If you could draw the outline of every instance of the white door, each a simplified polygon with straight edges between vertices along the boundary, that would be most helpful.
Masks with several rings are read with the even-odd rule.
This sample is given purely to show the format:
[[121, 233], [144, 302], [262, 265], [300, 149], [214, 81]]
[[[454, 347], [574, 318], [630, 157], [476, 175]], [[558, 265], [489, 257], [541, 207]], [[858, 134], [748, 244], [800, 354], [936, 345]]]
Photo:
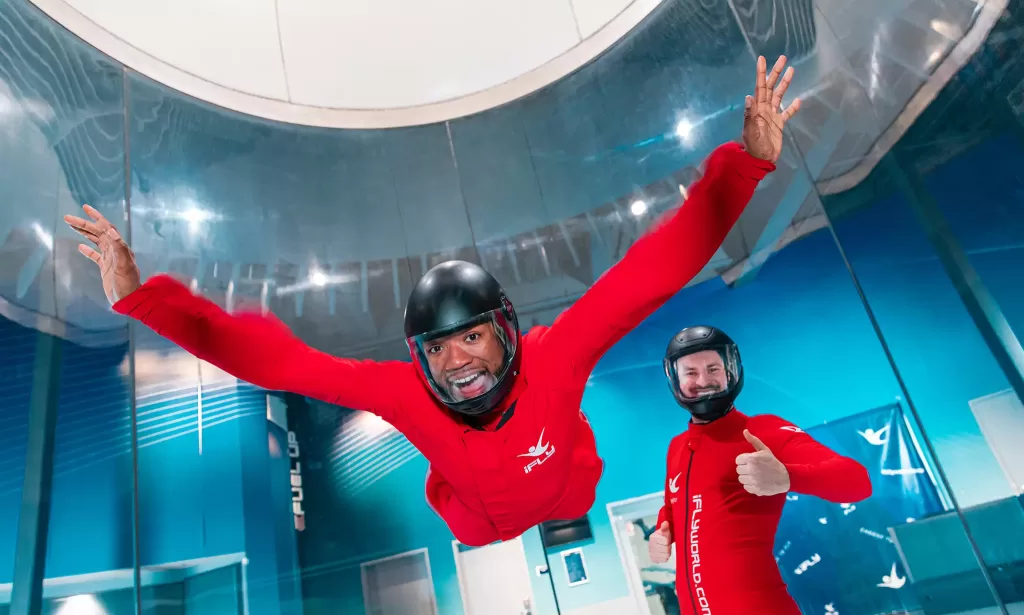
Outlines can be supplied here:
[[[1024, 494], [1024, 447], [1020, 447], [1020, 434], [1024, 432], [1024, 408], [1013, 391], [1007, 390], [969, 401], [969, 405], [978, 423], [984, 437], [1000, 465], [1011, 487], [1012, 494]], [[994, 493], [1004, 492], [997, 488]]]
[[437, 615], [437, 608], [426, 548], [379, 560], [363, 563], [361, 567], [365, 610], [367, 615]]
[[460, 587], [466, 615], [534, 615], [532, 590], [530, 573], [524, 550], [520, 539], [477, 548], [468, 547], [455, 542], [454, 547]]
[[648, 539], [645, 533], [654, 529], [660, 509], [664, 502], [664, 493], [656, 493], [607, 505], [614, 535], [635, 607], [635, 613], [642, 615], [662, 615], [679, 612], [678, 598], [675, 592], [675, 553], [666, 564], [655, 565], [651, 562], [648, 553]]

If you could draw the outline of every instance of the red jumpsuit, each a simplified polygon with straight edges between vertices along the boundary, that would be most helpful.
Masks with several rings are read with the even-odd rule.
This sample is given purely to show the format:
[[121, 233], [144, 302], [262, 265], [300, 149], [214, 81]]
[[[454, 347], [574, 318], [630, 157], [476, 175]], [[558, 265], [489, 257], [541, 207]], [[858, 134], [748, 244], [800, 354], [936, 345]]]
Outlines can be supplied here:
[[545, 520], [580, 518], [591, 508], [604, 464], [597, 454], [594, 435], [580, 408], [586, 382], [597, 361], [610, 347], [686, 285], [709, 262], [751, 198], [758, 183], [775, 165], [748, 155], [737, 143], [718, 147], [707, 160], [704, 176], [692, 186], [688, 200], [632, 245], [627, 254], [548, 327], [534, 327], [521, 339], [522, 367], [511, 392], [491, 416], [494, 420], [512, 407], [512, 418], [499, 427], [493, 419], [482, 429], [472, 428], [433, 397], [412, 363], [403, 361], [374, 362], [337, 358], [308, 347], [275, 318], [254, 313], [230, 315], [168, 276], [156, 276], [114, 306], [116, 311], [136, 319], [189, 352], [239, 378], [266, 389], [290, 391], [345, 407], [373, 412], [402, 432], [430, 463], [425, 497], [460, 542], [474, 547], [514, 538]]
[[853, 503], [871, 496], [871, 486], [867, 470], [853, 459], [838, 455], [783, 419], [771, 415], [747, 416], [735, 410], [708, 424], [690, 424], [687, 431], [672, 439], [669, 448], [664, 507], [659, 514], [658, 525], [668, 520], [673, 531], [677, 568], [676, 589], [683, 615], [800, 615], [800, 610], [788, 593], [773, 556], [774, 539], [786, 496], [757, 496], [747, 492], [737, 478], [736, 457], [754, 450], [742, 433], [747, 428], [787, 467], [793, 492], [816, 496], [832, 502]]

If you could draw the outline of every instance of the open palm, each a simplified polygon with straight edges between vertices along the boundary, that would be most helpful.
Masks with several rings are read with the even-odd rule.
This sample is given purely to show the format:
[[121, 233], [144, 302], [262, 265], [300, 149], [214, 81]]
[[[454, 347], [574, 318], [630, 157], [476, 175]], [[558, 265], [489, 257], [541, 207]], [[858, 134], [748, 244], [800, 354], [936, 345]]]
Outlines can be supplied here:
[[99, 267], [105, 295], [112, 305], [141, 286], [139, 269], [135, 262], [133, 251], [117, 232], [113, 225], [94, 208], [86, 204], [83, 209], [91, 220], [69, 215], [64, 217], [65, 222], [74, 230], [94, 244], [99, 250], [81, 244], [78, 249], [82, 254], [94, 261]]
[[754, 97], [746, 96], [745, 103], [743, 138], [745, 150], [755, 157], [775, 163], [781, 154], [783, 142], [783, 126], [800, 110], [800, 98], [795, 99], [785, 111], [781, 111], [781, 102], [792, 80], [794, 70], [791, 66], [783, 73], [786, 63], [785, 55], [779, 57], [770, 74], [766, 76], [766, 60], [762, 55], [757, 62], [757, 78]]

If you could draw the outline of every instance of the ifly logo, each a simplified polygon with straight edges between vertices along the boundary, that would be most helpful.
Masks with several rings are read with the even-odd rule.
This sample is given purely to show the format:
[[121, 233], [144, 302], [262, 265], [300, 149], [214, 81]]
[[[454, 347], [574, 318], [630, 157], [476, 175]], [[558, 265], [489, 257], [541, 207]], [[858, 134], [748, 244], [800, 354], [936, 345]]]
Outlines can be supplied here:
[[[679, 489], [678, 482], [681, 476], [681, 472], [669, 480], [668, 484], [669, 492], [674, 495], [678, 493]], [[674, 504], [678, 498], [673, 496], [670, 501]]]
[[807, 571], [807, 570], [821, 561], [821, 558], [819, 554], [815, 553], [808, 559], [803, 561], [794, 571], [795, 575], [800, 575]]
[[538, 467], [544, 463], [556, 452], [554, 446], [551, 446], [550, 442], [544, 443], [544, 430], [543, 428], [536, 445], [529, 447], [528, 453], [517, 455], [520, 456], [534, 459], [524, 467], [524, 472], [528, 474], [536, 467]]
[[692, 497], [693, 509], [691, 516], [689, 542], [694, 596], [701, 609], [701, 615], [711, 615], [711, 609], [702, 582], [702, 576], [700, 570], [701, 562], [700, 558], [699, 537], [700, 514], [702, 510], [702, 497], [699, 493]]
[[292, 498], [292, 509], [295, 529], [300, 532], [305, 530], [305, 517], [303, 504], [304, 500], [303, 485], [300, 458], [300, 449], [295, 432], [288, 431], [288, 452], [291, 467], [290, 472], [290, 478]]

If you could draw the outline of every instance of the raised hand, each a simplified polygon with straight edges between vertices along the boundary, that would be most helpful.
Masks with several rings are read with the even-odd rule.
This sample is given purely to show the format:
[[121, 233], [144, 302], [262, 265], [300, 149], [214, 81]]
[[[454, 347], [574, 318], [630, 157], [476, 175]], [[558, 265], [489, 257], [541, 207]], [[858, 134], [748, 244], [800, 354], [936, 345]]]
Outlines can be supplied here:
[[754, 448], [754, 452], [741, 454], [736, 459], [738, 479], [747, 492], [760, 496], [771, 496], [787, 492], [790, 488], [790, 479], [788, 470], [782, 462], [778, 460], [768, 447], [748, 430], [744, 430], [743, 435], [748, 442]]
[[105, 295], [112, 305], [141, 286], [140, 271], [135, 261], [133, 252], [111, 223], [90, 205], [84, 205], [83, 210], [91, 220], [87, 220], [76, 216], [67, 215], [63, 218], [69, 226], [92, 243], [98, 250], [83, 244], [79, 245], [79, 251], [99, 266]]
[[784, 71], [786, 60], [785, 56], [779, 57], [770, 74], [766, 76], [766, 59], [762, 56], [757, 59], [757, 78], [754, 97], [746, 96], [745, 104], [743, 140], [746, 151], [755, 157], [775, 163], [781, 154], [783, 141], [783, 126], [800, 110], [800, 98], [795, 99], [785, 111], [780, 110], [782, 99], [791, 82], [794, 72], [792, 66]]
[[660, 527], [650, 536], [648, 545], [649, 555], [652, 563], [659, 564], [667, 562], [671, 555], [673, 539], [669, 521], [664, 521]]

